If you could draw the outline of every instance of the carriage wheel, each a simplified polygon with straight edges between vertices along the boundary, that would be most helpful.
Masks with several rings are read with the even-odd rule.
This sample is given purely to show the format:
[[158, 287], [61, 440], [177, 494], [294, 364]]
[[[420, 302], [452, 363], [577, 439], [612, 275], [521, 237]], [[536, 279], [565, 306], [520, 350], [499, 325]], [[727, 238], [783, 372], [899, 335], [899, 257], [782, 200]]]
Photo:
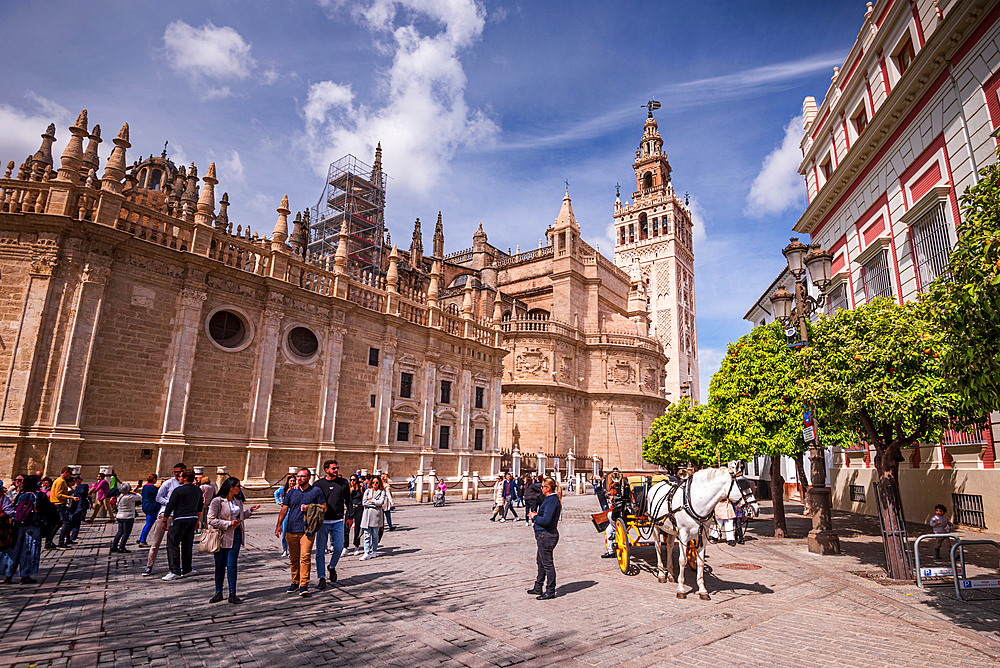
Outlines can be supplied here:
[[697, 540], [688, 540], [686, 551], [686, 557], [689, 567], [693, 570], [697, 570], [697, 557], [699, 545]]
[[618, 564], [623, 574], [627, 574], [630, 564], [630, 550], [628, 532], [624, 520], [620, 519], [616, 521], [615, 530], [616, 552]]

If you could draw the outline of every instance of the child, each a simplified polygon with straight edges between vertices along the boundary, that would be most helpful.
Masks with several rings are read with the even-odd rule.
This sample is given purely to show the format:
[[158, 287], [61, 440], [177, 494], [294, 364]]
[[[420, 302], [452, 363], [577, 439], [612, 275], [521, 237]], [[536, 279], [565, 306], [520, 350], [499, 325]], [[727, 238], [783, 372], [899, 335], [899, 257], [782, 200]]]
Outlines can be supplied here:
[[[934, 534], [946, 534], [951, 532], [952, 528], [952, 524], [949, 518], [945, 514], [947, 510], [945, 506], [939, 504], [935, 506], [935, 514], [929, 522]], [[950, 548], [950, 537], [943, 536], [935, 539], [935, 559], [940, 559], [940, 549], [943, 543]]]
[[136, 515], [136, 503], [141, 501], [141, 495], [132, 493], [130, 484], [121, 482], [118, 488], [119, 494], [116, 515], [118, 526], [118, 531], [112, 542], [111, 553], [126, 553], [130, 552], [126, 547], [128, 539], [132, 531]]

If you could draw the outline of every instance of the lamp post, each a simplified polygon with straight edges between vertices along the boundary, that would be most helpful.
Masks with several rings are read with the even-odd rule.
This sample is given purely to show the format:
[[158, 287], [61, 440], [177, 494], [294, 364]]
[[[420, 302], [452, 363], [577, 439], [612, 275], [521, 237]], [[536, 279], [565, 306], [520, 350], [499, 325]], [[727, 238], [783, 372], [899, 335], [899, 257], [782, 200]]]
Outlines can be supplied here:
[[[799, 341], [791, 345], [801, 347], [809, 345], [807, 324], [810, 315], [821, 306], [820, 302], [807, 294], [807, 271], [817, 289], [824, 295], [830, 284], [831, 276], [832, 253], [823, 250], [817, 245], [807, 246], [793, 237], [788, 245], [782, 251], [787, 260], [789, 270], [795, 281], [795, 295], [781, 288], [770, 299], [774, 309], [775, 318], [787, 329], [798, 329]], [[825, 555], [841, 553], [839, 537], [833, 530], [830, 491], [826, 486], [825, 456], [814, 428], [812, 441], [808, 443], [811, 463], [811, 484], [809, 491], [813, 527], [808, 536], [809, 552]]]

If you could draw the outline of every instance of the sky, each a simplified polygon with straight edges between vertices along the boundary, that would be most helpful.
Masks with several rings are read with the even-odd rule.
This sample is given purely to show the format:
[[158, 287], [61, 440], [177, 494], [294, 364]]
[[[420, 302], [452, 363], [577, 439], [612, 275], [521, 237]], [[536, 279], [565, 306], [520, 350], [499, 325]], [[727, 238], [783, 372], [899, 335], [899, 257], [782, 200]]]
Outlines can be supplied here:
[[802, 98], [811, 94], [821, 103], [835, 66], [841, 66], [862, 25], [866, 2], [757, 2], [595, 1], [516, 3], [468, 0], [174, 0], [168, 3], [53, 0], [6, 0], [0, 4], [0, 82], [0, 160], [20, 162], [37, 148], [47, 123], [57, 123], [57, 157], [81, 108], [103, 129], [102, 165], [123, 122], [130, 125], [129, 162], [164, 150], [177, 164], [218, 165], [218, 193], [229, 192], [231, 222], [270, 235], [284, 193], [293, 212], [317, 205], [328, 164], [349, 152], [370, 164], [375, 144], [381, 141], [388, 180], [386, 220], [394, 242], [408, 248], [415, 218], [422, 220], [426, 249], [439, 210], [444, 218], [446, 253], [466, 248], [480, 223], [496, 247], [533, 249], [559, 211], [567, 182], [583, 237], [611, 258], [615, 183], [629, 198], [635, 181], [631, 165], [651, 98], [663, 104], [656, 115], [677, 193], [689, 193], [695, 221], [697, 327], [703, 401], [728, 344], [751, 329], [742, 317], [785, 264], [780, 251], [807, 202], [799, 174]]

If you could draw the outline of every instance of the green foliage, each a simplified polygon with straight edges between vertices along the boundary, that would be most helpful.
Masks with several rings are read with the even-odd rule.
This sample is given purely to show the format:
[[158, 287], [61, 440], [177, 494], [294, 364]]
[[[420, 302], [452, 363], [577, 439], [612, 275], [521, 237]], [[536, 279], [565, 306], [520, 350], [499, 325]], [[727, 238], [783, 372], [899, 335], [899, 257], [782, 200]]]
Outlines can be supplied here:
[[1000, 163], [995, 163], [982, 170], [980, 182], [966, 190], [961, 198], [962, 222], [958, 230], [958, 241], [951, 253], [947, 270], [931, 287], [928, 301], [944, 334], [947, 352], [943, 359], [945, 372], [956, 379], [967, 408], [983, 415], [1000, 406]]
[[927, 307], [917, 301], [901, 305], [889, 299], [881, 298], [852, 310], [841, 310], [832, 318], [822, 318], [812, 326], [812, 345], [802, 351], [802, 369], [799, 387], [805, 400], [815, 406], [820, 420], [819, 428], [829, 444], [849, 445], [861, 435], [877, 449], [876, 465], [882, 477], [895, 477], [901, 456], [900, 449], [921, 442], [934, 442], [948, 425], [961, 426], [973, 423], [977, 416], [961, 412], [961, 400], [953, 382], [942, 373], [943, 359], [947, 351], [943, 333], [934, 327]]
[[798, 371], [797, 353], [788, 347], [786, 338], [778, 322], [756, 328], [730, 346], [719, 370], [711, 379], [709, 405], [707, 418], [710, 432], [720, 445], [723, 461], [734, 459], [748, 460], [756, 455], [797, 455], [805, 448], [802, 435], [802, 401], [795, 383]]
[[642, 455], [645, 461], [661, 466], [672, 468], [692, 464], [700, 467], [715, 466], [717, 462], [717, 451], [705, 429], [704, 421], [706, 410], [704, 405], [692, 405], [687, 397], [668, 407], [667, 411], [653, 422], [648, 436], [644, 439]]

